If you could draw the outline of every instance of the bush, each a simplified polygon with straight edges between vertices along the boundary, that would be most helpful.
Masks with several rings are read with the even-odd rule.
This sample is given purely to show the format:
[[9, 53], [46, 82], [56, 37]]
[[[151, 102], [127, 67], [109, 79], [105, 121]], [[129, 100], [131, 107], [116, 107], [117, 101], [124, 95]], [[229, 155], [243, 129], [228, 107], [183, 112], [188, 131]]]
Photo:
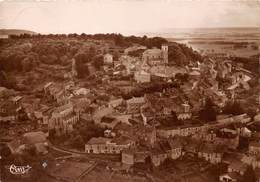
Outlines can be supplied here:
[[81, 135], [77, 134], [78, 135], [71, 136], [70, 140], [69, 138], [69, 143], [71, 147], [78, 149], [84, 149], [84, 145], [85, 145], [84, 141]]
[[102, 137], [104, 134], [104, 130], [106, 129], [101, 128], [94, 124], [94, 122], [90, 122], [90, 123], [80, 125], [78, 128], [78, 131], [80, 135], [84, 141], [84, 143], [87, 143], [91, 138], [96, 137]]

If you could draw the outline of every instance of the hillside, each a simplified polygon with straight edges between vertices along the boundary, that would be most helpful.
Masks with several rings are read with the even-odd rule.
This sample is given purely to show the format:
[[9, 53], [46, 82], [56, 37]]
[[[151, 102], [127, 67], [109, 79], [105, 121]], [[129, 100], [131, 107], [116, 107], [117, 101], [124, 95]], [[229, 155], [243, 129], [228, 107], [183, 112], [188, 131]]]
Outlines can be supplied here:
[[0, 35], [14, 35], [29, 34], [38, 34], [35, 32], [26, 30], [18, 29], [0, 29]]
[[169, 65], [185, 66], [189, 64], [189, 62], [196, 62], [202, 60], [201, 56], [190, 48], [182, 44], [168, 42], [164, 39], [159, 37], [147, 38], [149, 37], [137, 37], [133, 36], [127, 37], [116, 34], [76, 35], [78, 34], [60, 35], [42, 35], [37, 34], [28, 36], [21, 35], [5, 40], [0, 45], [1, 50], [0, 57], [0, 70], [7, 74], [0, 76], [0, 85], [12, 88], [14, 84], [13, 82], [9, 83], [11, 79], [14, 71], [16, 76], [19, 72], [23, 77], [27, 73], [31, 73], [32, 76], [23, 82], [27, 84], [32, 83], [31, 79], [36, 78], [36, 72], [39, 73], [39, 78], [44, 80], [48, 77], [54, 77], [58, 79], [63, 79], [65, 73], [67, 73], [71, 66], [72, 61], [75, 60], [79, 78], [83, 78], [90, 75], [93, 67], [98, 71], [102, 68], [103, 62], [103, 50], [106, 49], [111, 52], [116, 60], [122, 55], [125, 49], [131, 46], [142, 45], [148, 48], [156, 47], [160, 48], [162, 44], [169, 44]]

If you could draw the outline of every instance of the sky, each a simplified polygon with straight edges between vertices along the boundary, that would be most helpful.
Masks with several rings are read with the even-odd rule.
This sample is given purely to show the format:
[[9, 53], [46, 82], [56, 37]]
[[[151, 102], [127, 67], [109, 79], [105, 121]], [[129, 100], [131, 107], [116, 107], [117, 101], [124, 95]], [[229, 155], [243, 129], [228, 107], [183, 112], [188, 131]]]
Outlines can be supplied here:
[[108, 33], [112, 32], [126, 34], [133, 34], [143, 32], [160, 32], [167, 29], [180, 28], [241, 27], [260, 27], [260, 0], [0, 0], [0, 28], [24, 29], [34, 31], [40, 33]]

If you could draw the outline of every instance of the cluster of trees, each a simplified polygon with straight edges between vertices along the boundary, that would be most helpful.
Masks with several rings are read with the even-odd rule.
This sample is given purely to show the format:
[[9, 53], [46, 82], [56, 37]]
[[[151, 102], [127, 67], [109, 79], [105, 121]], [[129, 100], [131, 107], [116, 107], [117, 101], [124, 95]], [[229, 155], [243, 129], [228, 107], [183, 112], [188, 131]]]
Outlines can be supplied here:
[[81, 150], [84, 149], [85, 141], [84, 143], [83, 137], [78, 133], [80, 132], [76, 131], [72, 133], [71, 134], [67, 141], [68, 145], [70, 145], [70, 147]]
[[243, 150], [247, 150], [249, 145], [249, 141], [250, 142], [248, 137], [239, 136], [239, 144], [238, 149]]
[[202, 62], [202, 57], [199, 53], [195, 51], [191, 48], [186, 46], [185, 44], [171, 43], [170, 47], [169, 45], [168, 56], [169, 64], [180, 66], [188, 65], [190, 63], [188, 62], [193, 62], [197, 61]]
[[16, 87], [16, 80], [14, 76], [15, 75], [13, 75], [9, 73], [4, 72], [6, 71], [1, 71], [1, 68], [0, 71], [0, 85], [5, 87], [9, 89], [15, 89]]
[[[20, 43], [22, 44], [17, 43], [4, 49], [0, 54], [0, 70], [3, 70], [7, 72], [18, 71], [22, 71], [26, 72], [30, 71], [40, 63], [53, 64], [68, 65], [70, 62], [69, 58], [73, 57], [73, 51], [75, 52], [75, 46], [70, 46], [65, 43], [53, 42], [35, 42], [33, 43]], [[78, 48], [77, 46], [76, 52]]]
[[[215, 105], [210, 98], [207, 98], [206, 101], [204, 108], [199, 112], [199, 115], [202, 120], [207, 121], [215, 121], [216, 119], [217, 111]], [[245, 113], [245, 112], [243, 108], [239, 102], [235, 101], [236, 102], [228, 102], [223, 109], [223, 114], [227, 114], [238, 115]], [[253, 112], [252, 115], [254, 114]], [[249, 115], [251, 115], [250, 113]]]
[[233, 101], [235, 102], [228, 102], [223, 109], [223, 113], [226, 114], [239, 115], [244, 113], [245, 112], [243, 108], [239, 102], [237, 101]]
[[70, 63], [69, 60], [75, 53], [77, 51], [78, 47], [75, 48], [75, 46], [68, 46], [71, 44], [66, 44], [65, 42], [51, 41], [48, 41], [44, 42], [38, 42], [34, 43], [34, 46], [33, 46], [31, 51], [39, 56], [39, 61], [42, 63], [49, 64], [53, 64], [66, 65]]
[[215, 108], [215, 106], [211, 99], [209, 98], [207, 98], [206, 101], [204, 108], [199, 112], [199, 116], [201, 120], [202, 119], [204, 121], [208, 122], [212, 121], [216, 121], [217, 112]]
[[23, 69], [28, 70], [32, 67], [30, 66], [34, 64], [38, 61], [36, 59], [35, 62], [32, 62], [32, 59], [34, 55], [25, 53], [23, 50], [19, 49], [15, 49], [10, 48], [10, 49], [2, 51], [0, 55], [0, 70], [7, 71], [7, 72], [12, 71], [23, 71]]
[[171, 116], [167, 118], [163, 118], [163, 119], [158, 118], [158, 120], [160, 124], [161, 125], [167, 127], [179, 126], [184, 124], [184, 122], [180, 120], [178, 120], [176, 112], [173, 112], [172, 110]]
[[139, 49], [137, 50], [129, 51], [128, 54], [130, 56], [137, 57], [141, 57], [144, 51], [145, 50]]
[[183, 82], [187, 82], [189, 79], [189, 75], [187, 73], [181, 74], [183, 73], [178, 73], [175, 75], [175, 79], [176, 79], [182, 82], [183, 84]]
[[75, 58], [75, 68], [77, 72], [77, 77], [80, 78], [84, 78], [84, 77], [89, 75], [89, 71], [88, 66], [85, 61], [86, 61], [86, 57], [88, 59], [85, 54], [80, 54], [80, 53], [76, 55]]
[[85, 144], [86, 143], [92, 138], [95, 137], [100, 137], [104, 135], [104, 130], [106, 129], [98, 127], [94, 122], [93, 120], [93, 122], [89, 122], [86, 124], [87, 123], [82, 123], [76, 126], [77, 131], [82, 138]]
[[75, 127], [75, 130], [71, 133], [68, 135], [62, 135], [58, 137], [56, 136], [55, 131], [56, 130], [50, 130], [50, 136], [49, 134], [50, 141], [51, 139], [53, 143], [62, 144], [69, 146], [76, 149], [83, 150], [84, 148], [84, 146], [91, 138], [96, 137], [102, 137], [104, 134], [104, 128], [101, 128], [94, 123], [94, 121], [90, 121], [92, 122], [77, 123], [74, 127]]
[[[109, 88], [108, 92], [112, 94], [112, 95], [119, 96], [123, 97], [125, 100], [130, 99], [133, 97], [141, 97], [145, 95], [145, 94], [157, 92], [162, 92], [166, 89], [176, 88], [177, 90], [179, 87], [179, 85], [178, 84], [173, 82], [174, 83], [162, 82], [155, 82], [153, 83], [149, 83], [143, 84], [129, 92], [125, 92], [121, 91], [118, 87], [113, 87]], [[173, 112], [173, 115], [175, 118], [174, 114]]]
[[150, 93], [159, 92], [163, 92], [164, 89], [174, 88], [178, 88], [179, 86], [178, 84], [174, 83], [158, 82], [155, 83], [151, 83], [144, 85], [143, 84], [141, 88], [141, 86], [136, 88], [129, 93], [125, 94], [122, 94], [122, 97], [125, 99], [129, 99], [133, 97], [141, 97], [145, 95], [143, 94]]
[[256, 74], [256, 75], [260, 73], [259, 64], [258, 62], [260, 55], [255, 55], [257, 56], [253, 56], [249, 58], [239, 57], [233, 57], [232, 60], [233, 62], [238, 63], [242, 63], [245, 69], [246, 69]]
[[[86, 65], [88, 63], [92, 63], [95, 68], [99, 70], [103, 64], [103, 57], [97, 55], [95, 50], [93, 47], [87, 48], [83, 46], [83, 42], [77, 41], [48, 41], [43, 40], [39, 41], [32, 41], [32, 43], [25, 43], [25, 41], [21, 42], [15, 43], [5, 48], [0, 54], [0, 71], [3, 71], [5, 73], [16, 71], [21, 72], [21, 71], [26, 72], [31, 71], [41, 63], [44, 63], [48, 65], [55, 65], [68, 66], [72, 63], [72, 58], [75, 58], [77, 71], [79, 72], [79, 77], [83, 77], [88, 74], [88, 69]], [[5, 82], [5, 79], [2, 73], [0, 76], [0, 82]], [[7, 85], [10, 83], [4, 83], [3, 85]]]
[[83, 78], [87, 76], [89, 76], [90, 72], [89, 67], [91, 64], [95, 69], [96, 70], [101, 70], [103, 65], [104, 65], [103, 56], [97, 53], [96, 49], [93, 47], [91, 47], [87, 49], [81, 49], [76, 53], [74, 57], [76, 65], [76, 70], [78, 74], [78, 78]]

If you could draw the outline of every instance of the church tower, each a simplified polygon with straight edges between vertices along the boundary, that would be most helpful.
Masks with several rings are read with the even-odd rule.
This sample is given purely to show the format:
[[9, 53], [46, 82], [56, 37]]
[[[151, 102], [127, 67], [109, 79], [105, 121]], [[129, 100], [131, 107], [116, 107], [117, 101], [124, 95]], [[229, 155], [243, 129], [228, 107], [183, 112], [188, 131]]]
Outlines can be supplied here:
[[78, 74], [76, 68], [76, 61], [73, 57], [72, 62], [72, 72], [71, 70], [72, 74], [72, 77], [77, 77]]
[[168, 45], [163, 44], [161, 47], [162, 52], [163, 62], [164, 64], [168, 64]]

